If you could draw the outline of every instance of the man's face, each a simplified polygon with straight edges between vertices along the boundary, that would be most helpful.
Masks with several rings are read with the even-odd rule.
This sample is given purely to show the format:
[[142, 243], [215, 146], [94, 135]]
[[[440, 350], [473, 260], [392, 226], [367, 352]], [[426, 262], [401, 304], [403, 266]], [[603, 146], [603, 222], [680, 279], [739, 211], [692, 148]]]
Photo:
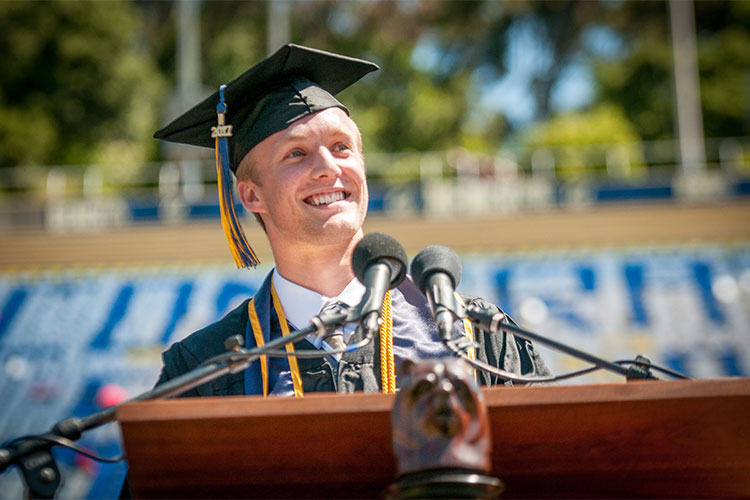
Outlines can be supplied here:
[[302, 241], [314, 244], [328, 244], [349, 240], [360, 230], [366, 214], [368, 199], [364, 162], [357, 127], [342, 109], [330, 108], [296, 121], [289, 127], [270, 136], [254, 147], [248, 154], [254, 172], [251, 179], [238, 181], [238, 190], [244, 206], [252, 212], [260, 213], [271, 241]]

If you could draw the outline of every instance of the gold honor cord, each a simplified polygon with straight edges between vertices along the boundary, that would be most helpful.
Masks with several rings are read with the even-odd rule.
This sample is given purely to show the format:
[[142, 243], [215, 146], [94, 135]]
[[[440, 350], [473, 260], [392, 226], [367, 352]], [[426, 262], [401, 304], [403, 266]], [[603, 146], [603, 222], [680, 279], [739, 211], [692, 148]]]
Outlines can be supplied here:
[[[248, 313], [257, 347], [262, 347], [264, 344], [264, 340], [262, 331], [253, 298], [250, 301], [248, 305]], [[266, 355], [261, 355], [260, 357], [262, 381], [263, 385], [263, 396], [267, 398], [268, 392], [268, 360]]]
[[381, 380], [382, 392], [385, 394], [395, 394], [396, 390], [395, 369], [395, 363], [393, 349], [393, 332], [392, 334], [393, 322], [391, 312], [391, 292], [389, 289], [385, 294], [382, 312], [382, 320], [379, 331], [380, 336], [381, 374]]
[[[290, 367], [291, 375], [293, 383], [295, 397], [301, 397], [304, 395], [303, 391], [302, 382], [297, 359], [294, 355], [294, 347], [293, 343], [287, 343], [285, 345], [287, 353], [289, 353], [288, 360]], [[275, 307], [282, 331], [282, 335], [286, 337], [290, 334], [289, 326], [284, 314], [283, 309], [274, 286], [273, 281], [271, 284], [271, 291], [274, 307]]]

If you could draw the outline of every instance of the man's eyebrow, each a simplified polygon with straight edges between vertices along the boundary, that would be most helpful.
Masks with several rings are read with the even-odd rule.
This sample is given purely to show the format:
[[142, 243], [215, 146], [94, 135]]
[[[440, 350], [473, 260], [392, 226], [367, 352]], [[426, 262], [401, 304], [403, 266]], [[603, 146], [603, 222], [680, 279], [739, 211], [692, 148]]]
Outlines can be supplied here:
[[[283, 139], [282, 143], [297, 142], [307, 140], [309, 137], [308, 133], [301, 131], [290, 131]], [[334, 130], [330, 135], [331, 137], [338, 138], [345, 138], [349, 140], [356, 141], [356, 137], [353, 133], [342, 130]]]
[[291, 131], [284, 135], [282, 142], [294, 142], [308, 139], [308, 134], [304, 132], [300, 131]]

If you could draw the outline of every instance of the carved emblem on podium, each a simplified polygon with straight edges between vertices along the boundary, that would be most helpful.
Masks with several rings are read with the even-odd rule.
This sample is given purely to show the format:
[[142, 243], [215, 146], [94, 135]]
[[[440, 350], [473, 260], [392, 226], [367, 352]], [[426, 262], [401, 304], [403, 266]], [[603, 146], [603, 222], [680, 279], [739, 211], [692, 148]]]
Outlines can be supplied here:
[[472, 368], [465, 362], [455, 358], [416, 362], [404, 361], [400, 368], [401, 388], [396, 398], [391, 414], [394, 450], [398, 464], [398, 477], [385, 494], [390, 498], [497, 498], [503, 489], [502, 481], [486, 474], [491, 470], [490, 454], [491, 448], [487, 411], [480, 391], [475, 382]]

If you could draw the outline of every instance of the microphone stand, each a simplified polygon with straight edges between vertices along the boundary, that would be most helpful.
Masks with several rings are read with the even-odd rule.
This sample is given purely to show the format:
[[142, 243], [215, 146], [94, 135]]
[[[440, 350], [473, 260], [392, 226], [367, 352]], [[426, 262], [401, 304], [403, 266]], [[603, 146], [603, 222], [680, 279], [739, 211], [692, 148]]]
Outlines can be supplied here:
[[[508, 323], [502, 323], [508, 316], [501, 312], [492, 312], [479, 306], [469, 305], [464, 308], [465, 316], [482, 328], [494, 334], [504, 330], [511, 332], [516, 336], [535, 343], [542, 344], [564, 353], [592, 364], [599, 368], [624, 376], [629, 380], [641, 379], [659, 380], [651, 374], [648, 369], [632, 368], [626, 368], [616, 363], [611, 362], [562, 343], [523, 329], [514, 324]], [[638, 361], [646, 358], [639, 357]]]
[[68, 445], [79, 439], [85, 431], [98, 427], [114, 420], [117, 409], [122, 405], [131, 402], [164, 399], [179, 395], [189, 390], [231, 373], [237, 373], [248, 368], [252, 362], [264, 354], [286, 344], [294, 342], [314, 333], [321, 337], [334, 330], [344, 323], [358, 319], [356, 310], [350, 310], [326, 311], [312, 319], [311, 324], [304, 328], [270, 341], [263, 346], [248, 350], [242, 347], [242, 336], [236, 335], [224, 341], [228, 352], [210, 359], [194, 369], [164, 383], [145, 393], [96, 413], [82, 418], [72, 417], [61, 421], [54, 425], [51, 431], [44, 434], [17, 438], [4, 447], [0, 449], [0, 474], [11, 465], [16, 465], [20, 468], [27, 487], [27, 497], [45, 499], [53, 498], [61, 482], [60, 472], [51, 451], [52, 447], [59, 444]]

